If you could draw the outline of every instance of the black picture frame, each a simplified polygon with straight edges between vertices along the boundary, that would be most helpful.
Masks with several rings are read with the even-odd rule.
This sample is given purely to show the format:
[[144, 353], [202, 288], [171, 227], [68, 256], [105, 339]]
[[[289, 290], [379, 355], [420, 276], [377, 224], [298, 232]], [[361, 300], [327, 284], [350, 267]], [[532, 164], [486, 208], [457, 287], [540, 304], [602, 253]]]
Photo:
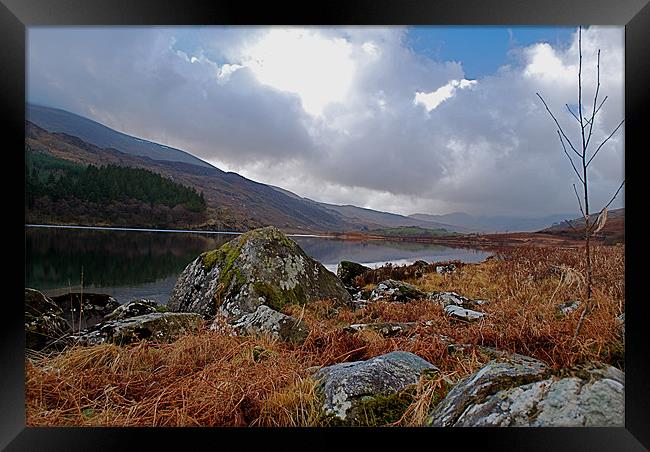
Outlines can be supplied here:
[[[321, 436], [325, 447], [367, 447], [368, 442], [395, 440], [403, 447], [441, 447], [441, 440], [459, 446], [495, 450], [635, 451], [650, 448], [648, 421], [650, 411], [647, 355], [648, 329], [643, 323], [647, 317], [647, 304], [642, 297], [643, 253], [642, 213], [648, 209], [638, 194], [644, 192], [641, 159], [647, 145], [644, 140], [643, 114], [648, 108], [650, 6], [646, 0], [540, 0], [536, 1], [434, 0], [383, 0], [304, 2], [296, 4], [268, 2], [255, 5], [229, 0], [206, 2], [195, 0], [0, 0], [0, 75], [5, 135], [4, 174], [22, 171], [19, 156], [24, 143], [26, 27], [40, 25], [182, 25], [190, 24], [379, 25], [625, 25], [625, 73], [626, 273], [626, 428], [454, 429], [378, 429], [369, 434], [365, 429], [330, 430], [318, 429], [247, 429], [244, 437], [239, 429], [97, 428], [29, 428], [25, 426], [24, 334], [20, 287], [7, 274], [7, 279], [14, 288], [4, 302], [3, 320], [0, 329], [1, 364], [0, 381], [0, 447], [9, 450], [148, 450], [177, 441], [184, 447], [201, 447], [199, 441], [216, 448], [228, 447], [228, 440], [236, 440], [241, 448], [255, 436], [264, 441], [264, 446], [311, 447]], [[18, 212], [22, 202], [12, 184], [3, 191]], [[15, 221], [16, 238], [25, 225]], [[5, 258], [15, 268], [14, 260]]]

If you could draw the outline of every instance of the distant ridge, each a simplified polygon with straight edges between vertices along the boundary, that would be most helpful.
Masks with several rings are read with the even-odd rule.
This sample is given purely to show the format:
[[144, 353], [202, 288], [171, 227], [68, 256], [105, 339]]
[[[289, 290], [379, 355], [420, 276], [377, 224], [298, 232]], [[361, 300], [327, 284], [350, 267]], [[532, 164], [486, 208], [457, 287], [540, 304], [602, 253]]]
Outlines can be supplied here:
[[210, 164], [184, 151], [128, 135], [114, 130], [95, 121], [64, 110], [33, 104], [27, 104], [26, 115], [29, 121], [52, 133], [63, 133], [77, 137], [86, 142], [101, 148], [113, 148], [127, 154], [144, 157], [148, 157], [154, 160], [181, 162], [208, 168], [214, 168]]

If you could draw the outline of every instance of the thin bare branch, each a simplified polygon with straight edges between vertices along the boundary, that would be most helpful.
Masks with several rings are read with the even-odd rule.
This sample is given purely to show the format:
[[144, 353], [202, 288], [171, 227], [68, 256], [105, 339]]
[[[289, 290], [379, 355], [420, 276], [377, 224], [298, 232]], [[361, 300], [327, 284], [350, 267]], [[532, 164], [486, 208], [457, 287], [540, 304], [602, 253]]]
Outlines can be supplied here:
[[562, 128], [556, 118], [550, 110], [548, 106], [542, 97], [539, 93], [535, 93], [540, 99], [543, 103], [546, 109], [555, 122], [559, 130], [561, 131], [562, 135], [567, 142], [575, 154], [582, 158], [582, 156], [575, 148], [569, 139], [564, 132]]
[[568, 223], [567, 224], [574, 232], [579, 233], [579, 231], [570, 223], [571, 222], [565, 219], [564, 222]]
[[593, 127], [594, 123], [594, 119], [596, 112], [596, 107], [597, 101], [600, 85], [600, 50], [599, 48], [597, 59], [597, 85], [593, 105], [593, 111], [590, 123], [590, 127], [587, 140], [584, 148], [584, 152], [586, 155], [587, 150], [592, 134]]
[[574, 191], [579, 204], [580, 210], [583, 216], [583, 218], [586, 218], [586, 216], [582, 206], [582, 203], [579, 196], [577, 192], [577, 189], [575, 184], [573, 184]]
[[588, 166], [590, 163], [595, 157], [599, 151], [603, 146], [616, 132], [622, 125], [624, 123], [625, 119], [623, 119], [610, 135], [606, 138], [596, 150], [590, 159], [588, 160], [586, 165]]
[[584, 184], [584, 181], [571, 158], [566, 149], [566, 147], [563, 140], [559, 130], [557, 132], [565, 154], [569, 160], [579, 180]]
[[[608, 98], [608, 96], [605, 96], [596, 110], [594, 114], [594, 116], [597, 115], [600, 110], [605, 102]], [[587, 121], [587, 125], [588, 124], [593, 121], [591, 120], [594, 119], [585, 118], [585, 121]]]
[[[579, 29], [579, 61], [578, 84], [579, 89], [578, 98], [578, 115], [580, 119], [582, 148], [581, 151], [582, 166], [584, 171], [583, 178], [585, 182], [583, 184], [585, 188], [585, 192], [587, 191], [586, 182], [587, 178], [585, 162], [586, 154], [586, 150], [585, 129], [586, 125], [583, 123], [582, 102], [582, 80], [581, 76], [582, 70], [582, 58], [581, 35], [581, 26]], [[588, 202], [585, 194], [585, 209], [588, 216]]]
[[580, 120], [574, 112], [573, 112], [568, 104], [565, 104], [566, 107], [570, 114], [575, 118], [578, 123], [580, 123]]

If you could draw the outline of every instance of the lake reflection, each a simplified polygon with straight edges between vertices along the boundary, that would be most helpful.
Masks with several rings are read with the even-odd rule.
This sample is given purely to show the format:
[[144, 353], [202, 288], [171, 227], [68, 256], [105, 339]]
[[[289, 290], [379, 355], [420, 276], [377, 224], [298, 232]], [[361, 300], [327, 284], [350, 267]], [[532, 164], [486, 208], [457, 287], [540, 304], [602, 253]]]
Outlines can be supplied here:
[[[136, 298], [150, 298], [166, 303], [178, 276], [189, 262], [196, 258], [198, 254], [218, 247], [237, 236], [232, 234], [183, 233], [26, 227], [26, 275], [25, 286], [40, 290], [49, 295], [56, 295], [80, 289], [83, 268], [83, 291], [109, 293], [121, 303]], [[292, 237], [308, 255], [319, 261], [334, 273], [340, 260], [350, 260], [374, 267], [390, 262], [397, 264], [411, 263], [416, 260], [437, 261], [457, 259], [466, 262], [478, 262], [489, 256], [488, 252], [417, 243], [369, 241], [365, 242], [309, 237]]]

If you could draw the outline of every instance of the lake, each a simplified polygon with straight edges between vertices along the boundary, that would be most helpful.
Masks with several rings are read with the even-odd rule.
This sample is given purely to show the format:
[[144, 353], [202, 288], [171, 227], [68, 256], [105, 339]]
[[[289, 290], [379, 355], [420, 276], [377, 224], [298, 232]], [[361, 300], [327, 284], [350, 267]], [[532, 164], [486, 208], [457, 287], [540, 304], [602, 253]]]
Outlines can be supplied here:
[[[235, 238], [237, 234], [112, 229], [37, 227], [25, 226], [25, 250], [26, 262], [25, 287], [34, 288], [52, 296], [80, 290], [83, 278], [83, 291], [109, 294], [122, 303], [138, 298], [154, 299], [161, 303], [166, 303], [178, 276], [186, 266], [202, 252], [214, 249]], [[374, 268], [389, 262], [399, 265], [409, 264], [417, 260], [434, 261], [457, 260], [465, 262], [479, 262], [490, 256], [489, 252], [418, 243], [377, 241], [355, 241], [313, 236], [291, 236], [309, 256], [317, 260], [334, 273], [340, 260], [351, 260]]]

